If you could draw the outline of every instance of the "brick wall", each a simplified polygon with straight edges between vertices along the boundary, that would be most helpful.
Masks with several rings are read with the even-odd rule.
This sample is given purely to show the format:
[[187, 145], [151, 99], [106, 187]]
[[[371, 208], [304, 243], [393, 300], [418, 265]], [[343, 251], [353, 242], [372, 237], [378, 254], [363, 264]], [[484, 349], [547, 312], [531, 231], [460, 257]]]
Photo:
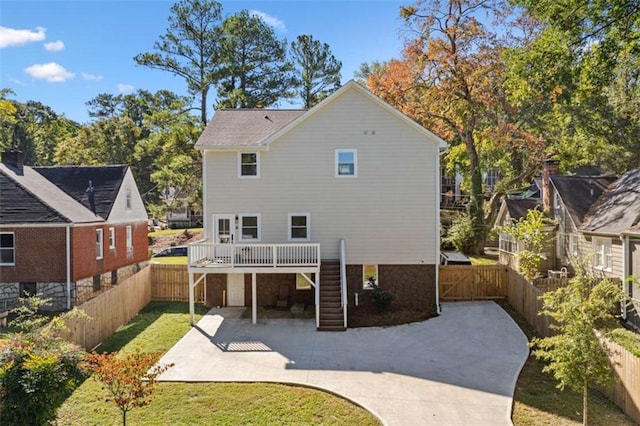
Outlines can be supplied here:
[[3, 283], [10, 282], [35, 282], [48, 281], [57, 282], [66, 281], [66, 252], [65, 243], [66, 239], [64, 227], [2, 227], [2, 232], [14, 232], [15, 256], [15, 266], [0, 266], [0, 279]]

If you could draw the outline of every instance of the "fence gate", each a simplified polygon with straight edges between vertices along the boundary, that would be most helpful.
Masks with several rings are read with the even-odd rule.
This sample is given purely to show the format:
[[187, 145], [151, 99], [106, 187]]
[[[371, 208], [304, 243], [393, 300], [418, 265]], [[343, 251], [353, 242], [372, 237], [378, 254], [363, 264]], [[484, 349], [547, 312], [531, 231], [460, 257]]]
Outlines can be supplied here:
[[462, 301], [485, 300], [499, 299], [506, 298], [507, 294], [507, 286], [508, 270], [506, 266], [502, 265], [448, 265], [446, 266], [439, 266], [439, 291], [440, 301]]

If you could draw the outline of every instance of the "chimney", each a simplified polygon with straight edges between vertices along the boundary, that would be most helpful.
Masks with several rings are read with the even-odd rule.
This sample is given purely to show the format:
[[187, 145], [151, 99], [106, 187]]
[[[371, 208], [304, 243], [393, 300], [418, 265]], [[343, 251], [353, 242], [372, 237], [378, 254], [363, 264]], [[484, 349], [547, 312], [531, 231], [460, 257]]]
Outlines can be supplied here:
[[13, 148], [8, 150], [2, 151], [1, 156], [1, 162], [16, 169], [18, 173], [22, 172], [24, 164], [24, 156], [23, 152], [15, 148]]
[[544, 211], [548, 212], [552, 214], [553, 213], [554, 195], [550, 177], [558, 173], [559, 167], [559, 160], [553, 158], [549, 158], [543, 161], [542, 189], [542, 199]]

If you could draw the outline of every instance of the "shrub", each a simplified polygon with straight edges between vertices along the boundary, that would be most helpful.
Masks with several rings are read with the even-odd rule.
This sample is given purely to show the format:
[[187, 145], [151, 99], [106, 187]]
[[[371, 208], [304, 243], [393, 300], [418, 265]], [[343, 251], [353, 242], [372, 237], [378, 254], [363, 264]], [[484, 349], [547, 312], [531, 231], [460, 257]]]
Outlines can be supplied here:
[[473, 218], [468, 213], [461, 213], [454, 218], [450, 227], [449, 228], [447, 236], [442, 240], [444, 245], [452, 245], [458, 251], [468, 254], [474, 253], [475, 243], [475, 238]]
[[376, 309], [383, 311], [388, 310], [392, 302], [395, 298], [395, 295], [386, 290], [382, 289], [373, 279], [369, 279], [369, 284], [372, 288], [372, 296]]

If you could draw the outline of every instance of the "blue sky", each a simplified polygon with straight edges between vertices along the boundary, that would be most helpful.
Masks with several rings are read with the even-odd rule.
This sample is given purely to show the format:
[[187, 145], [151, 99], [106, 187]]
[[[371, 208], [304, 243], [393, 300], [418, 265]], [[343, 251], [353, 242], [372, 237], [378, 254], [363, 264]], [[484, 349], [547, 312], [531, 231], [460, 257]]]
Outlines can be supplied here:
[[[89, 121], [85, 103], [100, 93], [129, 93], [138, 89], [156, 91], [164, 88], [186, 96], [186, 86], [182, 79], [167, 72], [137, 66], [132, 58], [137, 54], [152, 51], [154, 42], [166, 32], [172, 1], [156, 0], [123, 1], [109, 0], [41, 1], [19, 0], [2, 0], [0, 7], [0, 87], [13, 89], [18, 101], [36, 100], [81, 123]], [[329, 44], [335, 56], [343, 62], [342, 75], [343, 83], [353, 78], [353, 74], [363, 62], [382, 61], [400, 56], [404, 26], [399, 16], [400, 6], [414, 2], [391, 0], [326, 0], [320, 1], [268, 0], [256, 1], [229, 0], [221, 1], [224, 17], [245, 9], [263, 14], [266, 21], [274, 27], [277, 35], [291, 41], [301, 34], [310, 34], [316, 39]], [[285, 103], [279, 107], [293, 107]]]

